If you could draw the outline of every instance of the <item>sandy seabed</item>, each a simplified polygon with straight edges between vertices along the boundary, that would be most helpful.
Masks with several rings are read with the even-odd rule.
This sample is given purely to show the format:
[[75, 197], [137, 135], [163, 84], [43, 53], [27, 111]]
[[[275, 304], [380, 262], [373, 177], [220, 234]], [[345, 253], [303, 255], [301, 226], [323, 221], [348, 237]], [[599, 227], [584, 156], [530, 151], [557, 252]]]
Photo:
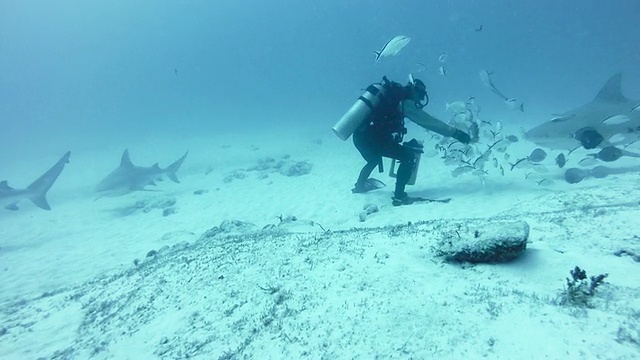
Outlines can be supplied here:
[[[0, 213], [0, 262], [3, 268], [0, 283], [0, 359], [139, 359], [143, 358], [260, 359], [426, 359], [435, 358], [560, 359], [634, 359], [640, 357], [640, 282], [637, 275], [639, 264], [633, 254], [640, 254], [638, 171], [568, 185], [562, 179], [562, 172], [548, 159], [549, 181], [544, 188], [517, 168], [502, 175], [492, 170], [483, 182], [469, 173], [455, 178], [438, 157], [423, 158], [417, 185], [407, 189], [411, 194], [437, 198], [452, 197], [451, 202], [392, 207], [390, 199], [394, 179], [374, 174], [388, 186], [367, 194], [349, 193], [362, 162], [352, 145], [326, 135], [307, 135], [285, 142], [247, 139], [186, 139], [135, 144], [129, 148], [134, 164], [165, 166], [190, 149], [189, 157], [178, 174], [181, 184], [163, 181], [154, 190], [98, 200], [90, 189], [118, 163], [123, 147], [76, 153], [48, 195], [53, 210], [48, 212], [22, 201], [20, 211]], [[434, 250], [440, 227], [472, 221], [492, 226], [493, 221], [525, 220], [531, 229], [526, 251], [516, 260], [501, 264], [463, 264], [443, 261]], [[570, 272], [577, 265], [590, 275], [609, 274], [585, 306], [559, 305]], [[14, 185], [27, 184], [55, 161], [56, 156], [12, 170]], [[510, 151], [515, 158], [530, 151], [534, 146], [522, 144]], [[293, 176], [281, 168], [310, 170], [307, 174]], [[363, 216], [365, 207], [378, 209]]]

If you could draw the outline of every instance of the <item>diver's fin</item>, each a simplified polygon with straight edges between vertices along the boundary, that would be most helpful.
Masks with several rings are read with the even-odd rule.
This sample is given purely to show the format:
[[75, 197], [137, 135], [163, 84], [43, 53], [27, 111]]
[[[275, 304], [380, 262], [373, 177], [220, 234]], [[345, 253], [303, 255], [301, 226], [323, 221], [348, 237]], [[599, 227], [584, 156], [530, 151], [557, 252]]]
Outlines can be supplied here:
[[374, 190], [382, 188], [386, 186], [383, 182], [374, 178], [369, 178], [361, 185], [357, 185], [352, 189], [352, 193], [365, 193]]

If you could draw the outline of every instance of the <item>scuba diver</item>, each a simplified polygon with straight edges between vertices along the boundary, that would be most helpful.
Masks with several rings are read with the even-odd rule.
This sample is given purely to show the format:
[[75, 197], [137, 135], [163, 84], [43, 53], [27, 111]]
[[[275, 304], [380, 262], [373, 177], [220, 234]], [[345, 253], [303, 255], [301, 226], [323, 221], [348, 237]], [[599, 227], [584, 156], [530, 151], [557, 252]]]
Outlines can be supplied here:
[[409, 84], [403, 86], [396, 82], [389, 81], [385, 75], [381, 83], [372, 84], [332, 129], [344, 141], [353, 133], [353, 143], [366, 161], [352, 190], [353, 193], [364, 193], [379, 188], [381, 184], [378, 180], [368, 178], [377, 166], [382, 173], [382, 156], [401, 162], [397, 170], [395, 189], [393, 197], [393, 206], [410, 204], [418, 200], [407, 195], [405, 188], [417, 168], [420, 150], [416, 151], [416, 146], [421, 147], [415, 139], [405, 144], [401, 144], [407, 131], [404, 122], [405, 117], [422, 127], [447, 137], [451, 137], [467, 145], [472, 140], [468, 134], [435, 118], [422, 110], [428, 103], [429, 99], [424, 82], [409, 75]]

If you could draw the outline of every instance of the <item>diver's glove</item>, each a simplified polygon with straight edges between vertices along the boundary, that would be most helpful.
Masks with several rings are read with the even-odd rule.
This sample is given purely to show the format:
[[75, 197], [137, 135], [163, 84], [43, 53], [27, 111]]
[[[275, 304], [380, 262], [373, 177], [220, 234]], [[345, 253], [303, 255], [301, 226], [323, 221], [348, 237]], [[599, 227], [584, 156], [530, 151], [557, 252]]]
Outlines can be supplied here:
[[469, 144], [469, 143], [471, 140], [470, 136], [465, 132], [460, 130], [456, 129], [452, 136], [455, 139], [460, 142], [464, 144]]

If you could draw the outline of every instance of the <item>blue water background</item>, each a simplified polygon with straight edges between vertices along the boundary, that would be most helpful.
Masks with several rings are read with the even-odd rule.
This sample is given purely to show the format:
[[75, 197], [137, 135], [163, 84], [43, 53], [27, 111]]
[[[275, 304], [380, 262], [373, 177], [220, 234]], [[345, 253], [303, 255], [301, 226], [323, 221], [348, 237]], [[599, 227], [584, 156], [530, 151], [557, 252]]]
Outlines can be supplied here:
[[[640, 4], [637, 0], [594, 1], [468, 1], [335, 1], [248, 1], [191, 1], [163, 0], [61, 1], [5, 0], [0, 5], [0, 149], [4, 154], [23, 151], [60, 153], [70, 149], [129, 142], [156, 134], [185, 138], [193, 135], [228, 134], [230, 141], [237, 132], [258, 131], [277, 138], [283, 129], [327, 131], [367, 85], [385, 76], [404, 83], [410, 71], [427, 83], [432, 103], [426, 110], [446, 120], [444, 103], [475, 96], [486, 117], [521, 123], [525, 127], [547, 120], [554, 113], [588, 102], [611, 74], [622, 70], [624, 93], [633, 98], [640, 98], [640, 29], [637, 25]], [[494, 80], [502, 91], [525, 102], [526, 114], [509, 113], [498, 97], [483, 88], [478, 75], [480, 68], [494, 72]], [[397, 55], [375, 63], [373, 52], [392, 37], [399, 34], [410, 36], [412, 42]], [[448, 52], [447, 77], [438, 74], [438, 55]], [[418, 72], [417, 62], [427, 63], [426, 72]]]

